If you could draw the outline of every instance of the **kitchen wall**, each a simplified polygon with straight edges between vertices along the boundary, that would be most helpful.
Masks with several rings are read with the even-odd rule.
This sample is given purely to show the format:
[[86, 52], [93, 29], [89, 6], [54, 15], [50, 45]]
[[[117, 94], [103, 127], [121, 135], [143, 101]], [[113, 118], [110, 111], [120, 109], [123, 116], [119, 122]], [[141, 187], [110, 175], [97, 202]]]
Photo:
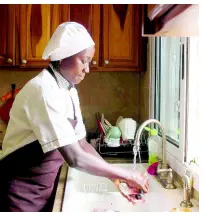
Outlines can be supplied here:
[[79, 85], [79, 93], [81, 97], [81, 103], [82, 111], [84, 115], [86, 124], [90, 129], [94, 129], [96, 126], [95, 116], [94, 115], [96, 111], [104, 114], [107, 119], [111, 124], [115, 124], [118, 117], [120, 116], [127, 117], [131, 117], [138, 121], [139, 101], [139, 74], [135, 73], [127, 72], [112, 72], [110, 73], [106, 72], [101, 73], [94, 73], [87, 75], [86, 79]]
[[150, 111], [149, 113], [150, 107], [150, 96], [151, 92], [150, 79], [150, 59], [149, 42], [147, 45], [147, 63], [146, 72], [142, 73], [140, 73], [139, 84], [139, 97], [140, 95], [139, 104], [139, 109], [138, 114], [139, 114], [138, 118], [140, 123], [142, 123], [146, 120], [149, 119]]
[[[81, 108], [83, 116], [84, 117], [86, 126], [89, 131], [95, 131], [96, 127], [95, 113], [97, 112], [104, 113], [105, 117], [110, 121], [110, 123], [114, 124], [119, 116], [128, 117], [132, 117], [137, 121], [139, 117], [139, 108], [142, 112], [139, 105], [139, 74], [134, 72], [92, 72], [88, 74], [83, 82], [77, 86], [79, 92], [81, 103]], [[5, 69], [0, 69], [0, 96], [4, 95], [11, 88], [11, 84], [14, 83], [17, 85], [17, 88], [21, 87], [29, 80], [39, 73], [39, 71], [17, 71]], [[2, 123], [0, 120], [0, 126]], [[0, 101], [0, 106], [2, 103]]]

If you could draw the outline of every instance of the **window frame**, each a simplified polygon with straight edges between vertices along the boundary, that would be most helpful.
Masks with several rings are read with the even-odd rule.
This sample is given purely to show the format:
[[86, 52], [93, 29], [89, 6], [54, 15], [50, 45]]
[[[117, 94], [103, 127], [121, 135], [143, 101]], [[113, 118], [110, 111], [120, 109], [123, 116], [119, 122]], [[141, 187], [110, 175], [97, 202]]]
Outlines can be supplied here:
[[[181, 80], [181, 84], [180, 103], [180, 108], [182, 112], [180, 114], [180, 134], [179, 145], [176, 145], [172, 140], [167, 137], [166, 146], [167, 149], [167, 153], [173, 156], [179, 161], [183, 164], [185, 160], [186, 146], [186, 130], [187, 112], [187, 108], [186, 104], [187, 100], [187, 84], [188, 72], [187, 68], [188, 62], [187, 64], [188, 59], [185, 59], [184, 62], [186, 63], [184, 69], [184, 79]], [[151, 118], [155, 118], [155, 93], [156, 95], [155, 86], [155, 75], [156, 67], [158, 68], [160, 66], [156, 66], [156, 41], [158, 38], [154, 37], [150, 37], [152, 38], [149, 38], [150, 50], [150, 80], [151, 92], [150, 97], [151, 95], [150, 104], [150, 116]], [[188, 41], [186, 40], [181, 43], [181, 47], [185, 42], [186, 46], [184, 46], [184, 52], [187, 54], [188, 47]], [[185, 55], [183, 57], [187, 58], [187, 55]], [[180, 73], [181, 75], [182, 77], [182, 73]]]
[[[196, 98], [194, 94], [203, 92], [201, 90], [202, 82], [198, 82], [202, 80], [200, 74], [201, 72], [198, 66], [199, 64], [200, 57], [199, 56], [196, 58], [195, 50], [193, 46], [195, 46], [195, 41], [200, 44], [200, 39], [196, 37], [195, 38], [197, 39], [191, 38], [188, 41], [188, 56], [189, 58], [188, 63], [188, 67], [189, 75], [187, 84], [189, 88], [188, 89], [188, 98], [187, 109], [188, 113], [187, 122], [187, 140], [185, 150], [185, 164], [196, 172], [198, 172], [199, 166], [195, 163], [191, 163], [192, 158], [190, 158], [194, 155], [191, 156], [188, 149], [192, 149], [194, 143], [196, 142], [201, 143], [200, 141], [202, 141], [201, 134], [202, 136], [201, 128], [198, 127], [201, 126], [201, 109], [201, 98], [203, 97]], [[192, 95], [193, 93], [193, 98], [198, 100], [198, 104], [196, 108], [200, 109], [196, 112], [195, 111], [195, 110], [191, 108], [196, 104], [192, 99]], [[194, 113], [199, 113], [199, 118], [194, 117]], [[191, 120], [194, 119], [198, 121], [198, 122], [200, 122], [195, 124], [195, 122]], [[197, 43], [196, 45], [199, 47]], [[198, 51], [199, 53], [199, 49], [198, 47]], [[197, 88], [194, 87], [196, 86]], [[193, 139], [191, 138], [194, 137]], [[196, 157], [198, 156], [193, 156]]]

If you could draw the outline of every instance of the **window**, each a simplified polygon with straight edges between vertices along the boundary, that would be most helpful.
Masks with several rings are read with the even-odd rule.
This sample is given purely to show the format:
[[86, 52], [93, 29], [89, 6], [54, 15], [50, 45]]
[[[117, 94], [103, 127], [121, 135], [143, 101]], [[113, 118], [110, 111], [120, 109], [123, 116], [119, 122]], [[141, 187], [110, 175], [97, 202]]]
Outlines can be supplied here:
[[182, 141], [182, 139], [180, 140], [182, 134], [184, 139], [184, 129], [180, 127], [185, 119], [184, 114], [182, 108], [184, 108], [186, 88], [186, 78], [185, 74], [186, 66], [186, 60], [187, 42], [185, 38], [173, 37], [156, 37], [155, 40], [155, 70], [154, 77], [155, 82], [154, 105], [154, 118], [158, 119], [161, 122], [165, 129], [168, 141], [174, 145], [178, 147]]
[[201, 111], [200, 106], [202, 97], [197, 93], [201, 93], [201, 80], [199, 74], [200, 73], [198, 65], [199, 56], [198, 55], [198, 38], [161, 37], [150, 38], [151, 61], [150, 59], [151, 71], [152, 96], [151, 107], [151, 117], [160, 121], [164, 127], [167, 137], [167, 152], [181, 162], [186, 162], [188, 163], [193, 162], [198, 164], [199, 160], [198, 154], [199, 152], [199, 147], [202, 140], [200, 137], [201, 133]]
[[201, 138], [202, 132], [202, 118], [201, 114], [203, 111], [201, 112], [201, 102], [203, 98], [202, 94], [201, 86], [203, 86], [203, 82], [201, 78], [201, 73], [202, 73], [199, 69], [199, 38], [195, 37], [193, 37], [189, 39], [189, 47], [188, 54], [189, 58], [188, 65], [189, 74], [188, 85], [188, 116], [187, 120], [188, 124], [187, 129], [187, 138], [186, 153], [186, 157], [185, 162], [190, 163], [194, 166], [199, 166], [199, 151], [203, 144], [202, 143], [203, 139]]

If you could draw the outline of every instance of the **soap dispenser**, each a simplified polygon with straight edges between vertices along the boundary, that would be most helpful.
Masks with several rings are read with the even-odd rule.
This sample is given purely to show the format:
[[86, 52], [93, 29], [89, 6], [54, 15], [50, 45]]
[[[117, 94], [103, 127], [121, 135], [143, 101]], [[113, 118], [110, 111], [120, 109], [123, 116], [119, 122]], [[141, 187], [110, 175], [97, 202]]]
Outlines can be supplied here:
[[158, 131], [155, 129], [154, 128], [152, 129], [148, 127], [144, 127], [146, 128], [144, 129], [150, 133], [150, 137], [148, 139], [148, 151], [149, 153], [148, 164], [151, 165], [156, 162], [158, 162], [158, 159], [162, 159], [162, 145], [160, 137], [158, 135]]

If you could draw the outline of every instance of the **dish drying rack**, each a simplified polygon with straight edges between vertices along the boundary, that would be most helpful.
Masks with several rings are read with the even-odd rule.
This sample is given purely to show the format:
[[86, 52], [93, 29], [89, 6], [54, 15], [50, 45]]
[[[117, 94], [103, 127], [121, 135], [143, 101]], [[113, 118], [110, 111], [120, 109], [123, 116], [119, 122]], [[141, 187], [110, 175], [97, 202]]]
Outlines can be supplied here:
[[98, 148], [99, 153], [103, 155], [103, 154], [110, 155], [127, 154], [133, 154], [133, 146], [134, 140], [132, 140], [124, 141], [120, 142], [120, 146], [118, 147], [112, 147], [108, 146], [104, 141], [103, 143], [103, 138], [102, 140], [103, 135], [100, 135], [99, 143]]
[[[134, 140], [130, 140], [124, 141], [122, 140], [119, 147], [109, 147], [105, 142], [104, 143], [102, 138], [103, 136], [104, 135], [100, 135], [100, 138], [98, 144], [98, 151], [100, 155], [115, 156], [121, 156], [122, 154], [122, 157], [129, 157], [133, 158], [134, 154], [133, 152], [133, 148]], [[139, 152], [137, 156], [137, 157], [140, 155], [142, 159], [148, 159], [148, 149], [146, 139], [144, 135], [142, 136], [141, 137], [141, 143]]]
[[[99, 113], [96, 113], [96, 117], [99, 130], [100, 133], [98, 145], [98, 151], [100, 155], [117, 156], [128, 156], [132, 158], [134, 156], [133, 152], [133, 148], [134, 140], [127, 140], [125, 141], [121, 139], [120, 142], [120, 146], [118, 147], [111, 147], [106, 144], [104, 140], [104, 137], [107, 132], [112, 125], [106, 120], [103, 113], [102, 112], [101, 119]], [[144, 131], [140, 139], [140, 143], [141, 143], [139, 152], [137, 156], [142, 156], [148, 159], [147, 137], [147, 135]]]

